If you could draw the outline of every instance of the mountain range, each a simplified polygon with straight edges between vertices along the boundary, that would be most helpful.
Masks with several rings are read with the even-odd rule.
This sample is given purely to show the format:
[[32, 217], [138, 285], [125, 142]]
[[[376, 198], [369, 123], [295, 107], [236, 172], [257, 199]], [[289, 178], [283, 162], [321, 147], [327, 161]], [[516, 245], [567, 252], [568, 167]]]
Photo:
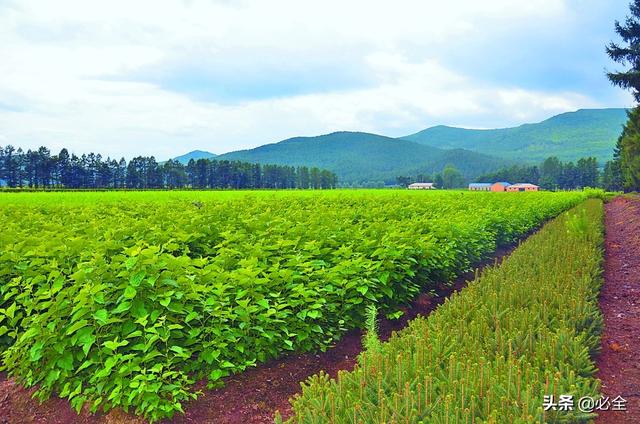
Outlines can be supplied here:
[[611, 159], [615, 144], [627, 119], [626, 109], [582, 109], [575, 112], [562, 113], [536, 124], [526, 124], [512, 128], [486, 130], [468, 129], [444, 126], [436, 126], [402, 138], [403, 139], [426, 145], [445, 149], [462, 148], [510, 159], [529, 162], [539, 162], [550, 156], [556, 156], [562, 160], [576, 160], [583, 157], [594, 156], [601, 162]]
[[445, 126], [435, 126], [407, 136], [396, 138], [361, 132], [339, 132], [313, 137], [296, 137], [246, 150], [235, 151], [217, 156], [209, 152], [195, 151], [174, 159], [187, 163], [190, 159], [211, 158], [259, 163], [298, 166], [314, 166], [330, 170], [337, 174], [340, 182], [347, 185], [377, 185], [394, 181], [398, 175], [412, 176], [440, 172], [447, 165], [452, 165], [459, 169], [467, 179], [516, 163], [538, 163], [550, 156], [556, 156], [563, 160], [576, 160], [582, 157], [595, 156], [601, 164], [610, 159], [617, 139], [627, 118], [626, 109], [584, 109], [554, 116], [542, 122], [501, 129], [469, 129]]
[[338, 132], [315, 137], [298, 137], [285, 140], [278, 143], [264, 145], [254, 149], [233, 152], [221, 155], [216, 158], [222, 159], [295, 166], [300, 165], [313, 166], [330, 170], [336, 173], [341, 183], [360, 185], [371, 183], [393, 182], [398, 175], [430, 174], [441, 171], [447, 164], [453, 165], [469, 178], [507, 164], [508, 161], [463, 149], [445, 150], [408, 141], [379, 135], [359, 132]]

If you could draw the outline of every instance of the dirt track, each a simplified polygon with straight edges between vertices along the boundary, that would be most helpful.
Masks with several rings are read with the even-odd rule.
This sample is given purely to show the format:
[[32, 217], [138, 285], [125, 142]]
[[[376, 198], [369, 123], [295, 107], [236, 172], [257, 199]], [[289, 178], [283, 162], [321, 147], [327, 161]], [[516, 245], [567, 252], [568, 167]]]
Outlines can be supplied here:
[[611, 424], [640, 423], [640, 197], [635, 199], [619, 197], [606, 205], [606, 230], [605, 281], [600, 298], [600, 307], [604, 315], [605, 326], [602, 341], [602, 350], [598, 358], [597, 364], [599, 369], [598, 376], [601, 380], [603, 394], [611, 399], [619, 395], [628, 401], [626, 412], [612, 411], [601, 413], [596, 422], [600, 424]]

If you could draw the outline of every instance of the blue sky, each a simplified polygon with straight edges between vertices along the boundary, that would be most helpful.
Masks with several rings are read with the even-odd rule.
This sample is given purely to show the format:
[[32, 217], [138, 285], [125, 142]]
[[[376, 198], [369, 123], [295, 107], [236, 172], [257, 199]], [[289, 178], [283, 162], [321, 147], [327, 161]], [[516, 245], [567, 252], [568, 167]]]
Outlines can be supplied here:
[[447, 2], [429, 0], [367, 1], [219, 0], [148, 1], [0, 0], [0, 143], [29, 148], [45, 145], [56, 151], [65, 146], [78, 153], [93, 151], [113, 156], [154, 155], [161, 160], [197, 149], [218, 153], [252, 147], [298, 135], [314, 135], [340, 130], [368, 131], [393, 136], [406, 135], [436, 124], [481, 128], [505, 127], [542, 120], [555, 114], [580, 108], [632, 106], [631, 95], [609, 85], [604, 75], [605, 69], [616, 69], [603, 52], [606, 43], [615, 39], [613, 23], [627, 15], [627, 0], [451, 0]]

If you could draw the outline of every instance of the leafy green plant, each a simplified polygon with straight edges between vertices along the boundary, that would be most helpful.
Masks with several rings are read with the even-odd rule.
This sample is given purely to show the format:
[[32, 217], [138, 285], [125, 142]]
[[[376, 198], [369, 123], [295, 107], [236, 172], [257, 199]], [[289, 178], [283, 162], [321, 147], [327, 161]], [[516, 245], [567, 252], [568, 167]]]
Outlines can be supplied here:
[[529, 193], [517, 194], [473, 193], [337, 192], [327, 194], [288, 193], [87, 193], [5, 194], [0, 197], [0, 209], [5, 220], [0, 237], [0, 346], [4, 368], [24, 385], [37, 387], [36, 395], [43, 399], [54, 393], [69, 400], [78, 411], [86, 404], [94, 411], [120, 407], [157, 421], [181, 411], [183, 402], [193, 399], [193, 382], [205, 378], [211, 386], [220, 385], [224, 378], [287, 352], [325, 349], [351, 329], [366, 326], [367, 305], [376, 304], [378, 313], [391, 316], [419, 293], [448, 281], [490, 255], [499, 246], [508, 244], [585, 198], [584, 193]]

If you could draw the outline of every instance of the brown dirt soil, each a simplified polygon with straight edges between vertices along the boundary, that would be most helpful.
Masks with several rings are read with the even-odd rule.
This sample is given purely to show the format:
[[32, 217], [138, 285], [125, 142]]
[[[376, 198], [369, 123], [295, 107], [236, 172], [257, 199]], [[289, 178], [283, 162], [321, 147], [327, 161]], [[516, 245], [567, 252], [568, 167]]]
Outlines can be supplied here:
[[90, 424], [94, 423], [113, 424], [143, 424], [144, 420], [134, 416], [129, 416], [121, 410], [115, 410], [106, 415], [92, 415], [86, 410], [78, 414], [73, 410], [67, 400], [53, 397], [41, 404], [31, 397], [35, 389], [26, 389], [20, 386], [12, 379], [7, 377], [5, 373], [0, 373], [0, 424], [72, 424]]
[[600, 297], [600, 307], [604, 316], [604, 330], [602, 338], [601, 351], [597, 361], [599, 370], [597, 376], [602, 382], [602, 394], [612, 399], [619, 395], [628, 401], [626, 411], [607, 411], [600, 414], [596, 422], [600, 424], [611, 424], [640, 423], [640, 198], [618, 197], [606, 205], [605, 223], [606, 227], [606, 244], [604, 282]]
[[[289, 355], [266, 363], [237, 375], [226, 378], [221, 389], [207, 390], [205, 381], [197, 382], [195, 389], [201, 391], [198, 399], [183, 406], [186, 413], [164, 422], [172, 423], [258, 424], [272, 423], [275, 412], [280, 411], [285, 418], [291, 415], [290, 398], [301, 390], [300, 383], [323, 370], [334, 378], [340, 370], [351, 370], [355, 365], [357, 356], [362, 349], [361, 342], [362, 333], [357, 329], [346, 334], [341, 340], [324, 352]], [[3, 373], [0, 376], [0, 424], [10, 423], [57, 424], [86, 424], [90, 423], [113, 424], [143, 424], [145, 420], [115, 409], [108, 414], [91, 414], [84, 409], [79, 415], [71, 408], [69, 402], [54, 396], [41, 404], [30, 397], [35, 389], [25, 389]], [[420, 315], [426, 316], [454, 292], [464, 287], [474, 276], [474, 271], [461, 276], [451, 285], [439, 285], [435, 295], [422, 294], [404, 310], [405, 314], [400, 319], [392, 321], [384, 319], [380, 321], [379, 332], [384, 341], [395, 331], [402, 329], [408, 321]], [[481, 265], [480, 268], [499, 262], [516, 247], [499, 249], [492, 259]]]

